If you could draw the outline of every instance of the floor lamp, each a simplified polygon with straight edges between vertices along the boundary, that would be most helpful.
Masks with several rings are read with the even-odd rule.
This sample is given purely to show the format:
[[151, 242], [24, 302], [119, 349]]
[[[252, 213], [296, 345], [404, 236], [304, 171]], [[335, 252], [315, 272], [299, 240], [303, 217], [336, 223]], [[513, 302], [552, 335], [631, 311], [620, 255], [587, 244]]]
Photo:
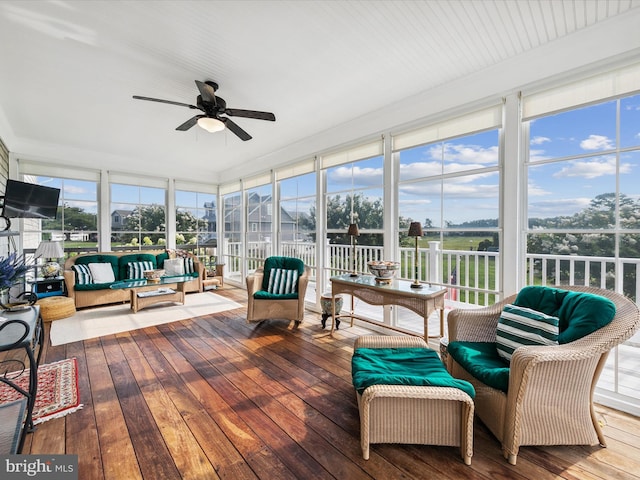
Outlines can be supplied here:
[[423, 233], [422, 228], [420, 222], [411, 222], [409, 229], [408, 236], [411, 237], [415, 237], [415, 257], [414, 261], [415, 269], [414, 281], [411, 285], [411, 288], [423, 288], [423, 285], [419, 281], [419, 262], [418, 241], [419, 237], [422, 237]]
[[347, 234], [351, 237], [352, 255], [352, 273], [349, 275], [352, 277], [357, 277], [359, 276], [356, 270], [355, 241], [355, 237], [359, 236], [359, 232], [358, 227], [356, 223], [350, 223]]

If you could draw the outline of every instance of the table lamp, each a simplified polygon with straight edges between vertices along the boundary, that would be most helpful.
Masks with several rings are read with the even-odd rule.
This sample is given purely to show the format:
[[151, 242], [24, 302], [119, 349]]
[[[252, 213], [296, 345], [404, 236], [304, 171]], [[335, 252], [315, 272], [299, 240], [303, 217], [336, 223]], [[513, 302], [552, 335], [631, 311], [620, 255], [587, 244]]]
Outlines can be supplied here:
[[350, 223], [347, 234], [351, 237], [352, 255], [352, 273], [349, 275], [352, 277], [357, 277], [359, 276], [356, 270], [355, 242], [355, 237], [359, 236], [359, 232], [358, 227], [356, 223]]
[[41, 267], [42, 274], [44, 278], [58, 277], [60, 273], [61, 268], [57, 260], [62, 257], [64, 257], [64, 252], [60, 243], [56, 241], [42, 241], [38, 246], [35, 252], [35, 258], [42, 258], [45, 262]]
[[418, 238], [422, 237], [423, 233], [422, 228], [420, 222], [411, 222], [409, 229], [408, 236], [411, 237], [415, 237], [415, 256], [414, 263], [415, 269], [414, 282], [411, 284], [411, 288], [423, 288], [423, 285], [419, 281], [419, 265]]

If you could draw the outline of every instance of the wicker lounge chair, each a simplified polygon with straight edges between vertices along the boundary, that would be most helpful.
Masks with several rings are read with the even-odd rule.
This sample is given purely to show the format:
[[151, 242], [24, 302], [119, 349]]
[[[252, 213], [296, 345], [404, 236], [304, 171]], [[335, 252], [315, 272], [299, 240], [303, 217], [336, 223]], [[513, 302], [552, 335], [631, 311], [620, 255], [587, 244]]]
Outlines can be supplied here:
[[[590, 293], [610, 299], [615, 305], [615, 315], [609, 324], [583, 337], [568, 343], [550, 346], [527, 346], [516, 349], [509, 365], [507, 394], [479, 381], [449, 355], [447, 361], [448, 370], [454, 377], [466, 380], [473, 384], [476, 390], [475, 405], [477, 415], [502, 444], [503, 454], [511, 464], [515, 464], [520, 446], [533, 445], [607, 445], [593, 409], [593, 393], [609, 351], [632, 336], [639, 329], [640, 317], [638, 306], [630, 300], [614, 292], [590, 287], [560, 286], [559, 289]], [[515, 295], [489, 307], [475, 310], [453, 310], [448, 314], [449, 346], [453, 341], [480, 342], [495, 342], [498, 321], [505, 304], [514, 303]]]
[[[309, 268], [299, 259], [291, 257], [281, 257], [273, 256], [265, 259], [264, 267], [258, 269], [251, 275], [247, 276], [246, 281], [248, 297], [247, 322], [257, 322], [268, 319], [282, 319], [293, 320], [298, 324], [304, 319], [304, 300], [310, 272]], [[277, 269], [288, 271], [295, 270], [299, 273], [293, 285], [293, 293], [277, 293], [269, 292], [270, 287], [273, 287], [272, 274]]]

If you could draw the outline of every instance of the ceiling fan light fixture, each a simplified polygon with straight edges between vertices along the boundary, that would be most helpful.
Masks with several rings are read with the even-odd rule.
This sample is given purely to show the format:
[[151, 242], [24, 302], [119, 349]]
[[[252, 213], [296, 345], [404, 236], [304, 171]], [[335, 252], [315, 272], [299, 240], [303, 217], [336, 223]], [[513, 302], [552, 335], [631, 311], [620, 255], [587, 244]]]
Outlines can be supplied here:
[[200, 127], [209, 132], [212, 133], [224, 130], [226, 125], [221, 121], [215, 118], [207, 117], [199, 118], [197, 122]]

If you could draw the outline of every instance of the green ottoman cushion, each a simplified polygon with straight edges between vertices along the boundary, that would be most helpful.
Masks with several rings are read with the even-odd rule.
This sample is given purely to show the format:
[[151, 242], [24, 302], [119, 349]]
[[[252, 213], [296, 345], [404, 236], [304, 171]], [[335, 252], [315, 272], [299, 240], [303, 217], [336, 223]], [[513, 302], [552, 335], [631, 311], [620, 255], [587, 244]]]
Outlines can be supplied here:
[[427, 348], [359, 348], [354, 351], [352, 359], [352, 374], [353, 384], [358, 393], [362, 394], [366, 388], [372, 385], [403, 385], [448, 387], [457, 388], [463, 391], [473, 398], [475, 394], [475, 390], [469, 382], [453, 378], [448, 372], [435, 351]]

